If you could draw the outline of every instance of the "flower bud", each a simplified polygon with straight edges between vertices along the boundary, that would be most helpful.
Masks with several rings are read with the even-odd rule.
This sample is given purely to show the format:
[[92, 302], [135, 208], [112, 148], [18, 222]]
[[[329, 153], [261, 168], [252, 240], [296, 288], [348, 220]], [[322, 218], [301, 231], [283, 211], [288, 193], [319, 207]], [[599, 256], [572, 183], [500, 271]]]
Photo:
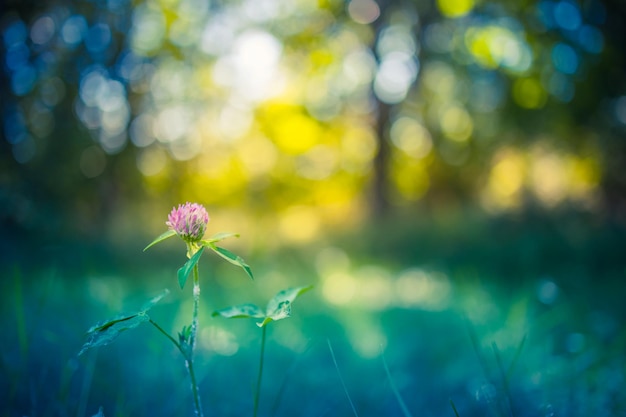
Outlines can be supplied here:
[[187, 203], [174, 207], [168, 217], [166, 224], [169, 228], [177, 233], [181, 238], [187, 242], [197, 242], [204, 236], [209, 219], [208, 211], [200, 204], [187, 202]]

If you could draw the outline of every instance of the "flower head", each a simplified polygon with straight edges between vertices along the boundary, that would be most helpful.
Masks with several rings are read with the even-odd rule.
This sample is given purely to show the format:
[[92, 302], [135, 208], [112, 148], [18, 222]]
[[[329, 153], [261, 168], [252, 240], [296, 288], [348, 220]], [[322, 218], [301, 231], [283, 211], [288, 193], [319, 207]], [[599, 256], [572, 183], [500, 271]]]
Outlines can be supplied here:
[[168, 217], [166, 224], [170, 229], [174, 231], [184, 240], [188, 242], [198, 242], [204, 235], [209, 219], [208, 211], [200, 204], [188, 202], [173, 208]]

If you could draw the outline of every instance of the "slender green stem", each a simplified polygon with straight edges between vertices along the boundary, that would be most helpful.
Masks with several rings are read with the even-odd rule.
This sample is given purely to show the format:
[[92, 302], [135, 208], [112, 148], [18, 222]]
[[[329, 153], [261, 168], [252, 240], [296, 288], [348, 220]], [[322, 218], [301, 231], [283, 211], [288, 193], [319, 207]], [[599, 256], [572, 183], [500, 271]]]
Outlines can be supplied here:
[[175, 345], [184, 356], [186, 356], [186, 355], [182, 347], [174, 338], [155, 322], [151, 319], [149, 319], [149, 322], [154, 326], [166, 337], [173, 343], [175, 344]]
[[198, 325], [198, 314], [200, 298], [200, 288], [198, 266], [196, 263], [193, 268], [193, 310], [191, 330], [189, 342], [191, 352], [190, 356], [193, 356], [193, 352], [195, 348], [196, 336]]
[[196, 416], [200, 417], [204, 416], [201, 408], [199, 395], [197, 383], [194, 369], [193, 364], [193, 360], [191, 356], [192, 352], [190, 351], [186, 351], [180, 343], [178, 342], [168, 333], [159, 325], [151, 319], [148, 321], [157, 329], [175, 345], [179, 350], [185, 359], [185, 363], [189, 373], [192, 386], [192, 390], [194, 398], [194, 403]]
[[193, 356], [195, 348], [198, 325], [198, 314], [200, 298], [200, 288], [198, 266], [196, 263], [193, 268], [193, 312], [188, 354], [186, 356], [186, 363], [189, 373], [192, 385], [192, 392], [193, 392], [196, 417], [203, 417], [203, 415], [197, 383], [193, 366]]
[[266, 336], [266, 330], [267, 326], [262, 326], [262, 335], [260, 356], [259, 367], [259, 372], [258, 374], [256, 390], [254, 402], [254, 409], [253, 416], [256, 417], [258, 412], [258, 408], [260, 395], [261, 386], [264, 361], [264, 355]]
[[190, 359], [186, 359], [186, 363], [189, 373], [191, 381], [194, 400], [195, 412], [197, 417], [203, 417], [203, 412], [201, 406], [198, 388], [193, 365], [193, 361]]

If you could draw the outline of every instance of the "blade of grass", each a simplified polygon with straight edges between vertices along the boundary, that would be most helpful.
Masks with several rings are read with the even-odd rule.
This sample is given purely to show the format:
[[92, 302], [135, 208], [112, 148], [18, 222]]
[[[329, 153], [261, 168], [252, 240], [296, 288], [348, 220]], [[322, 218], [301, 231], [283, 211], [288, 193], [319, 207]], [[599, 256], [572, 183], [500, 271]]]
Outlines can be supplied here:
[[296, 358], [292, 363], [287, 371], [286, 371], [281, 384], [279, 388], [274, 401], [272, 405], [271, 411], [269, 415], [276, 415], [285, 391], [288, 385], [289, 380], [293, 374], [302, 357], [310, 351], [314, 343], [310, 342], [303, 352], [299, 354]]
[[511, 403], [511, 399], [507, 375], [504, 369], [498, 347], [496, 343], [492, 341], [492, 347], [497, 364], [501, 374], [503, 390], [504, 392], [504, 397], [506, 408], [510, 417], [514, 417], [513, 409]]
[[472, 346], [477, 357], [484, 374], [485, 378], [489, 380], [490, 379], [490, 371], [488, 365], [487, 367], [487, 362], [481, 350], [477, 335], [473, 327], [467, 318], [465, 318], [465, 322]]
[[22, 275], [19, 268], [15, 267], [14, 271], [15, 283], [14, 297], [17, 335], [20, 351], [25, 361], [28, 348], [28, 343], [24, 311], [24, 305], [22, 283]]
[[93, 381], [95, 367], [98, 350], [93, 350], [87, 362], [80, 392], [79, 403], [76, 416], [79, 417], [85, 417], [88, 400], [90, 394], [92, 381]]
[[412, 417], [412, 416], [408, 408], [402, 398], [392, 378], [391, 379], [391, 374], [387, 363], [385, 357], [384, 352], [381, 346], [381, 355], [383, 363], [384, 368], [392, 390], [400, 406], [405, 417]]
[[452, 399], [450, 399], [450, 404], [454, 412], [456, 417], [460, 417], [460, 416]]
[[[487, 361], [481, 350], [477, 335], [475, 331], [468, 318], [464, 316], [464, 321], [474, 350], [484, 375], [485, 379], [488, 381], [492, 381], [491, 373], [487, 363]], [[496, 414], [504, 415], [503, 410], [499, 409], [501, 405], [498, 401], [495, 405], [490, 401], [489, 404], [489, 408], [492, 415], [498, 415]]]
[[333, 350], [332, 345], [329, 339], [327, 339], [328, 346], [336, 369], [341, 383], [343, 387], [344, 391], [349, 402], [352, 410], [355, 417], [359, 417], [355, 407], [347, 389], [346, 385], [343, 378], [338, 366], [335, 355]]
[[506, 374], [507, 381], [510, 381], [510, 379], [520, 356], [527, 337], [527, 333], [526, 335], [525, 333], [519, 344], [512, 360], [508, 370]]

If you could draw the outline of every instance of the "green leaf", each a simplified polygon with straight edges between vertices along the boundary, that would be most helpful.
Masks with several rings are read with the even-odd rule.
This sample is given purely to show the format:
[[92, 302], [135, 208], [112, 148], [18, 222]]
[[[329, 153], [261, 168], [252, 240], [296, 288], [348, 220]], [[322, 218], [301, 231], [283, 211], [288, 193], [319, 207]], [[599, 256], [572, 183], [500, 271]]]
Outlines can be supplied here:
[[268, 302], [266, 309], [266, 317], [272, 317], [276, 316], [279, 317], [283, 315], [284, 311], [287, 307], [284, 303], [286, 301], [290, 304], [299, 296], [309, 290], [313, 288], [313, 286], [303, 286], [299, 287], [295, 287], [286, 289], [279, 292]]
[[88, 340], [81, 348], [79, 355], [91, 348], [106, 345], [110, 343], [123, 331], [134, 328], [145, 322], [151, 320], [146, 313], [164, 297], [169, 294], [169, 290], [166, 289], [158, 295], [154, 297], [143, 305], [141, 310], [135, 313], [118, 316], [114, 318], [97, 324], [91, 327], [87, 332]]
[[147, 246], [145, 247], [143, 251], [145, 251], [152, 246], [172, 236], [176, 235], [176, 232], [173, 230], [168, 230], [159, 236], [154, 240]]
[[110, 343], [123, 331], [134, 328], [150, 319], [144, 311], [139, 313], [127, 316], [119, 316], [116, 318], [98, 324], [89, 329], [88, 334], [89, 340], [84, 344], [79, 353], [79, 356], [89, 349], [95, 347], [106, 345]]
[[183, 289], [189, 274], [197, 263], [204, 250], [204, 247], [201, 247], [178, 271], [177, 275], [179, 284], [181, 289]]
[[261, 322], [256, 324], [260, 327], [262, 327], [273, 321], [281, 320], [291, 316], [291, 308], [292, 304], [297, 297], [307, 291], [313, 288], [313, 286], [304, 286], [300, 287], [296, 287], [283, 290], [279, 292], [268, 302], [266, 310], [265, 319]]
[[141, 312], [145, 312], [144, 313], [148, 311], [153, 307], [162, 299], [170, 293], [169, 289], [164, 289], [162, 292], [146, 302], [141, 308]]
[[245, 262], [241, 257], [223, 248], [217, 246], [212, 243], [208, 243], [208, 247], [212, 249], [216, 253], [220, 256], [225, 259], [232, 264], [241, 267], [247, 274], [251, 279], [254, 279], [251, 269]]
[[221, 232], [216, 234], [205, 240], [202, 240], [201, 243], [205, 245], [210, 245], [211, 243], [215, 243], [230, 237], [237, 237], [241, 236], [237, 233], [223, 232]]
[[259, 307], [253, 304], [241, 304], [216, 311], [212, 313], [213, 317], [219, 316], [227, 318], [264, 318], [265, 316], [262, 311]]
[[271, 315], [267, 315], [263, 321], [256, 324], [260, 327], [263, 327], [272, 321], [276, 321], [281, 320], [287, 318], [291, 316], [291, 307], [292, 303], [288, 300], [283, 300], [285, 301], [280, 302], [276, 309], [275, 309]]

